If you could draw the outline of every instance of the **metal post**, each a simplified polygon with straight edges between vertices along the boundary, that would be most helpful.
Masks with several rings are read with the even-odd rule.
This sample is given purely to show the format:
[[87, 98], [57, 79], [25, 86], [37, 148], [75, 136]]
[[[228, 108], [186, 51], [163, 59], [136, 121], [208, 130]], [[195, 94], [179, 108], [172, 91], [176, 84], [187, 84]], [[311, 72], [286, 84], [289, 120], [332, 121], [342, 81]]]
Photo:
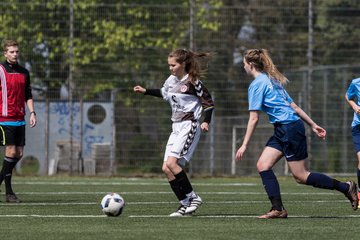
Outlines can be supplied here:
[[[193, 38], [194, 30], [193, 24], [194, 20], [194, 9], [193, 11], [194, 6], [194, 2], [193, 0], [189, 0], [189, 33], [189, 50], [194, 50]], [[192, 164], [189, 164], [189, 173], [191, 174], [193, 173], [193, 169]]]
[[236, 134], [236, 130], [237, 126], [233, 126], [232, 131], [232, 151], [231, 168], [231, 175], [235, 175], [236, 173], [236, 162], [235, 158], [236, 146], [236, 141], [237, 137]]
[[[323, 126], [326, 130], [328, 124], [327, 123], [327, 113], [328, 107], [327, 109], [328, 103], [328, 94], [326, 94], [328, 91], [328, 82], [329, 76], [328, 71], [330, 70], [325, 70], [323, 84], [323, 110], [322, 115], [323, 121], [322, 119]], [[325, 143], [323, 145], [323, 159], [325, 159], [326, 171], [329, 171], [330, 169], [329, 170], [328, 151], [328, 143], [326, 140]]]
[[[348, 172], [348, 170], [352, 168], [350, 166], [349, 168], [348, 157], [348, 148], [347, 144], [348, 140], [348, 135], [349, 131], [351, 136], [351, 128], [349, 124], [348, 126], [348, 122], [349, 106], [346, 101], [342, 101], [343, 109], [343, 117], [342, 132], [342, 136], [341, 140], [342, 144], [341, 149], [341, 160], [340, 160], [343, 172]], [[345, 69], [341, 75], [342, 77], [343, 75], [342, 92], [345, 94], [347, 90], [348, 72], [346, 68]]]
[[[215, 120], [215, 111], [213, 111], [212, 122], [212, 126], [210, 130], [210, 147], [209, 152], [210, 150], [209, 159], [209, 165], [210, 175], [213, 175], [214, 171], [215, 161], [214, 157], [215, 155], [215, 125], [216, 127]], [[212, 92], [212, 96], [214, 101], [215, 101], [214, 92]]]
[[78, 159], [77, 157], [79, 173], [83, 174], [84, 172], [84, 167], [83, 150], [83, 145], [84, 131], [83, 133], [84, 125], [84, 103], [82, 95], [81, 94], [80, 101], [80, 135], [79, 146]]
[[111, 110], [113, 118], [112, 125], [112, 129], [113, 129], [112, 133], [113, 133], [112, 139], [110, 147], [110, 171], [111, 175], [112, 175], [116, 174], [117, 171], [115, 162], [116, 152], [115, 154], [116, 144], [116, 132], [115, 115], [115, 111], [116, 95], [117, 95], [119, 90], [118, 89], [114, 89], [111, 93], [111, 100], [112, 106]]
[[50, 129], [50, 105], [48, 97], [46, 98], [45, 107], [46, 107], [45, 110], [46, 117], [45, 118], [45, 159], [46, 165], [45, 163], [46, 171], [46, 175], [49, 175], [49, 157], [50, 139], [49, 135]]
[[[306, 110], [307, 114], [311, 117], [311, 98], [312, 86], [313, 64], [313, 2], [314, 1], [310, 0], [308, 2], [308, 46], [307, 53], [308, 67], [306, 85], [306, 104], [307, 108]], [[307, 130], [308, 146], [309, 156], [308, 167], [310, 167], [311, 161], [311, 131], [308, 127]]]
[[69, 98], [69, 107], [70, 121], [69, 125], [70, 129], [70, 141], [69, 170], [69, 174], [72, 175], [73, 173], [73, 86], [73, 82], [72, 84], [73, 78], [73, 71], [72, 67], [73, 61], [73, 35], [74, 28], [73, 24], [74, 20], [74, 11], [73, 7], [74, 1], [70, 0], [70, 7], [69, 5], [70, 10], [70, 14], [69, 33], [70, 31], [69, 40], [69, 76], [68, 80]]
[[191, 50], [195, 50], [194, 47], [194, 2], [193, 0], [189, 0], [190, 7], [190, 11], [189, 26], [189, 49]]

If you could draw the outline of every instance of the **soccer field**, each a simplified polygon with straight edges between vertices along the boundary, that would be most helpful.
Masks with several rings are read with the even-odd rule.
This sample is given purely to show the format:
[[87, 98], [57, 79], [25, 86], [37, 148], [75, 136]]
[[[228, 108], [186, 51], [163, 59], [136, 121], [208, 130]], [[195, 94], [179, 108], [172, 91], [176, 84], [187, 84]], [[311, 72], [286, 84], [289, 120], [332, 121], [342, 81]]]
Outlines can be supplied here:
[[[289, 219], [257, 219], [256, 217], [269, 210], [270, 206], [259, 178], [192, 178], [193, 186], [203, 199], [204, 203], [193, 216], [177, 218], [171, 218], [167, 216], [179, 206], [165, 179], [161, 178], [91, 178], [69, 177], [24, 177], [14, 176], [14, 187], [18, 196], [23, 202], [19, 204], [6, 204], [2, 195], [0, 206], [0, 224], [3, 239], [139, 239], [278, 239], [358, 239], [359, 234], [360, 210], [354, 212], [349, 203], [342, 194], [335, 191], [320, 190], [307, 186], [298, 185], [291, 177], [279, 178], [283, 195], [283, 201], [289, 213]], [[102, 214], [100, 207], [100, 201], [105, 194], [112, 191], [120, 193], [125, 200], [126, 204], [123, 214], [119, 217], [107, 217]]]

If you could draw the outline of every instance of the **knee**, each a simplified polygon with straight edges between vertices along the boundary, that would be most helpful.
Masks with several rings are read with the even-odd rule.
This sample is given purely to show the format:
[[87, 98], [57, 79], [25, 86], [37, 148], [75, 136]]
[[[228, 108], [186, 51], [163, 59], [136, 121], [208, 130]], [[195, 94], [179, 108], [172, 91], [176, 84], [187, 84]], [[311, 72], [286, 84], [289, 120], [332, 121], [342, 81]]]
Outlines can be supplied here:
[[23, 153], [22, 151], [18, 151], [15, 149], [9, 149], [5, 151], [5, 155], [6, 157], [15, 158], [19, 160], [23, 157]]
[[292, 174], [295, 181], [300, 184], [306, 184], [307, 176], [306, 174], [295, 174], [297, 173], [293, 174], [295, 173]]
[[172, 172], [176, 171], [176, 169], [177, 169], [179, 165], [177, 164], [177, 160], [175, 159], [176, 160], [170, 159], [168, 159], [164, 164], [167, 169]]
[[170, 181], [171, 181], [175, 179], [175, 177], [172, 171], [167, 167], [165, 163], [164, 163], [162, 167], [162, 170], [169, 182]]
[[260, 174], [260, 172], [266, 171], [272, 168], [271, 167], [270, 165], [263, 162], [257, 162], [256, 168], [257, 166], [257, 170]]
[[304, 184], [304, 181], [300, 178], [295, 175], [293, 175], [294, 180], [299, 184]]
[[165, 173], [167, 175], [171, 174], [171, 172], [169, 168], [168, 168], [166, 164], [163, 164], [162, 169], [163, 173]]

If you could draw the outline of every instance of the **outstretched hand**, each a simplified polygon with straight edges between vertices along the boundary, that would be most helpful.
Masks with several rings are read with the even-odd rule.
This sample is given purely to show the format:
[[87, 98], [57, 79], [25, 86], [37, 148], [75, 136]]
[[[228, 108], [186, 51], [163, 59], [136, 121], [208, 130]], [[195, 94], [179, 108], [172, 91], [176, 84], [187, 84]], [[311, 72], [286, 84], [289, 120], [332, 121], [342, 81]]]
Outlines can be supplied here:
[[146, 89], [141, 86], [138, 85], [134, 87], [133, 90], [134, 92], [141, 93], [145, 93], [146, 91]]

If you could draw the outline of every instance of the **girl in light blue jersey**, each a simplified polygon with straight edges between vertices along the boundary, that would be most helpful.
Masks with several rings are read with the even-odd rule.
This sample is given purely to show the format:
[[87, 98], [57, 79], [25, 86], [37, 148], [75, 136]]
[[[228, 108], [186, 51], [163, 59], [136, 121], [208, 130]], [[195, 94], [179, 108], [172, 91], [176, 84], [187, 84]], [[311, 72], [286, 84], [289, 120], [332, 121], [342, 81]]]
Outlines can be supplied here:
[[[360, 184], [360, 78], [357, 78], [352, 80], [350, 85], [349, 86], [345, 95], [345, 98], [354, 111], [353, 120], [351, 125], [352, 129], [352, 138], [358, 161], [357, 173], [358, 187]], [[360, 191], [358, 188], [358, 199], [360, 196]]]
[[250, 113], [247, 128], [242, 145], [236, 152], [236, 160], [241, 160], [245, 153], [253, 133], [259, 120], [259, 112], [262, 111], [268, 115], [270, 123], [274, 125], [274, 133], [269, 139], [260, 157], [257, 162], [257, 169], [262, 179], [263, 184], [272, 206], [270, 211], [258, 218], [286, 218], [288, 214], [282, 203], [279, 184], [272, 168], [284, 155], [290, 171], [297, 182], [319, 188], [337, 190], [343, 193], [349, 199], [354, 210], [358, 208], [357, 188], [355, 183], [351, 181], [347, 182], [341, 182], [321, 173], [316, 173], [308, 171], [305, 166], [305, 162], [308, 156], [304, 124], [303, 122], [307, 123], [318, 137], [325, 139], [326, 131], [318, 125], [299, 107], [294, 102], [284, 88], [284, 86], [288, 81], [286, 77], [280, 73], [272, 61], [266, 49], [251, 49], [246, 52], [243, 60], [246, 73], [254, 78], [248, 89], [249, 111]]

